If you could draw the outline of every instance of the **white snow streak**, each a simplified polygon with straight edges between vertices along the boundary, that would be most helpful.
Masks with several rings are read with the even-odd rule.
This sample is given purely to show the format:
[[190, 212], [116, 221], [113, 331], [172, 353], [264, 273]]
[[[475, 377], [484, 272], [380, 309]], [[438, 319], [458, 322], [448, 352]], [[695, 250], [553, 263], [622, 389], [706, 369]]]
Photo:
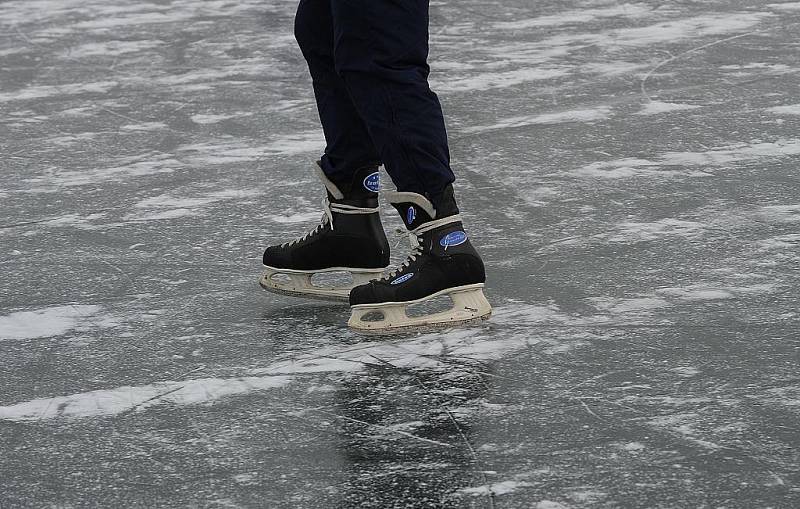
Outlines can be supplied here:
[[[388, 363], [400, 368], [451, 369], [446, 357], [481, 360], [500, 359], [511, 352], [540, 344], [560, 347], [546, 354], [551, 355], [570, 350], [570, 345], [581, 345], [584, 332], [577, 332], [566, 342], [560, 333], [558, 340], [531, 336], [528, 329], [531, 324], [548, 323], [586, 323], [593, 319], [583, 319], [559, 312], [556, 307], [513, 304], [497, 308], [493, 324], [508, 327], [507, 333], [499, 337], [482, 328], [464, 329], [425, 335], [401, 342], [372, 341], [351, 345], [336, 345], [313, 349], [262, 368], [247, 370], [244, 376], [229, 378], [212, 378], [162, 382], [136, 386], [126, 386], [33, 400], [0, 407], [0, 418], [13, 421], [110, 416], [135, 409], [139, 410], [163, 403], [185, 405], [209, 403], [228, 396], [245, 394], [255, 391], [285, 386], [299, 376], [307, 374], [330, 373], [344, 374], [362, 372], [366, 367]], [[599, 317], [594, 321], [604, 322], [608, 317]]]
[[262, 390], [281, 387], [289, 383], [290, 379], [286, 377], [246, 377], [225, 379], [215, 378], [195, 379], [178, 382], [171, 381], [136, 387], [120, 387], [108, 390], [100, 390], [58, 397], [37, 399], [0, 408], [0, 419], [15, 421], [33, 421], [57, 418], [79, 418], [117, 415], [123, 412], [142, 409], [168, 403], [178, 405], [203, 404], [212, 402], [222, 398]]
[[556, 124], [572, 122], [587, 122], [607, 119], [610, 115], [611, 109], [607, 107], [599, 107], [597, 108], [565, 111], [528, 116], [518, 116], [503, 119], [494, 124], [485, 126], [475, 126], [466, 128], [461, 130], [462, 133], [476, 133], [504, 129], [535, 125], [541, 125]]
[[[635, 176], [664, 175], [676, 174], [675, 167], [684, 168], [702, 167], [704, 170], [689, 170], [683, 169], [677, 172], [689, 176], [708, 176], [706, 168], [729, 166], [744, 162], [761, 159], [772, 159], [800, 155], [800, 139], [782, 139], [772, 142], [759, 142], [726, 146], [702, 152], [668, 152], [651, 159], [627, 158], [593, 163], [570, 172], [583, 176], [606, 178], [621, 178]], [[669, 170], [662, 170], [666, 167], [674, 167]]]

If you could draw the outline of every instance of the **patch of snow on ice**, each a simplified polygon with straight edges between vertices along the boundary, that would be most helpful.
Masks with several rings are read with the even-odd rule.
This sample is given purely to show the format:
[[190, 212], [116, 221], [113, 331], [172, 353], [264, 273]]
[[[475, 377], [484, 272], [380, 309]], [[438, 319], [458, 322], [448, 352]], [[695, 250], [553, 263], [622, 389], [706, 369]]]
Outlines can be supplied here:
[[231, 114], [197, 114], [190, 117], [193, 122], [200, 125], [206, 125], [215, 124], [227, 120], [234, 118], [248, 116], [253, 114], [244, 112], [243, 113]]
[[426, 425], [425, 421], [410, 421], [406, 422], [403, 422], [384, 426], [386, 429], [393, 430], [405, 431], [409, 432], [417, 429]]
[[451, 92], [483, 91], [493, 89], [506, 88], [534, 81], [542, 81], [569, 75], [568, 69], [523, 68], [503, 72], [493, 71], [478, 74], [474, 76], [438, 81], [433, 80], [432, 87], [438, 92], [446, 93]]
[[760, 215], [771, 222], [789, 223], [796, 222], [800, 222], [800, 204], [796, 205], [777, 205], [760, 207]]
[[621, 4], [613, 6], [589, 9], [580, 9], [564, 11], [556, 14], [524, 19], [513, 21], [496, 22], [492, 24], [493, 28], [504, 31], [523, 30], [540, 27], [548, 27], [587, 23], [599, 19], [613, 17], [636, 18], [647, 16], [653, 9], [644, 4]]
[[103, 308], [95, 305], [70, 305], [51, 307], [37, 310], [16, 312], [0, 317], [0, 340], [15, 340], [45, 338], [63, 335], [78, 326], [82, 320], [98, 313]]
[[767, 389], [767, 393], [771, 396], [766, 397], [768, 400], [776, 404], [784, 406], [800, 406], [800, 386], [796, 385]]
[[612, 298], [603, 296], [605, 297], [592, 297], [588, 299], [597, 309], [614, 314], [647, 311], [669, 307], [671, 305], [666, 300], [655, 297], [646, 297], [623, 299]]
[[292, 155], [309, 153], [321, 151], [324, 144], [324, 137], [321, 130], [304, 132], [278, 136], [266, 145], [252, 146], [244, 140], [227, 137], [214, 142], [198, 143], [181, 146], [177, 150], [183, 159], [193, 165], [210, 165], [240, 163], [257, 161], [267, 155]]
[[513, 481], [509, 480], [480, 486], [460, 489], [461, 492], [469, 495], [478, 496], [490, 495], [491, 494], [499, 496], [515, 492], [519, 487], [531, 486], [530, 483], [518, 481]]
[[788, 2], [786, 3], [777, 3], [767, 4], [768, 9], [769, 8], [781, 10], [786, 10], [791, 11], [796, 10], [800, 11], [800, 2]]
[[693, 377], [700, 373], [700, 372], [697, 368], [689, 366], [682, 366], [680, 367], [672, 368], [670, 371], [674, 372], [682, 377], [687, 378]]
[[83, 30], [104, 32], [121, 27], [134, 27], [137, 25], [171, 23], [177, 23], [181, 21], [188, 20], [193, 17], [192, 13], [186, 12], [171, 12], [167, 13], [155, 12], [145, 12], [141, 13], [129, 13], [125, 15], [111, 16], [103, 16], [95, 19], [78, 22], [73, 24], [72, 28]]
[[[695, 430], [694, 424], [702, 421], [702, 417], [697, 413], [678, 413], [670, 415], [666, 415], [653, 418], [648, 421], [648, 424], [658, 429], [667, 429], [682, 436], [682, 438], [690, 442], [710, 450], [717, 450], [722, 447], [717, 444], [701, 438], [706, 430], [700, 431]], [[714, 400], [707, 398], [701, 398], [700, 403], [707, 403]]]
[[[488, 335], [483, 328], [459, 329], [437, 334], [427, 334], [401, 343], [363, 342], [355, 346], [334, 346], [315, 349], [306, 354], [296, 355], [291, 359], [277, 362], [267, 367], [250, 370], [251, 375], [284, 375], [302, 373], [343, 372], [357, 372], [382, 360], [398, 367], [415, 367], [436, 368], [446, 366], [445, 360], [437, 357], [450, 355], [460, 358], [479, 360], [499, 359], [511, 352], [539, 344], [552, 345], [551, 339], [541, 337], [532, 338], [527, 331], [530, 324], [553, 323], [585, 324], [593, 319], [572, 316], [558, 311], [557, 307], [539, 306], [524, 304], [508, 304], [504, 306], [496, 306], [493, 323], [508, 329], [506, 334], [500, 338]], [[577, 332], [569, 340], [581, 341], [583, 336]]]
[[73, 227], [88, 230], [97, 229], [98, 227], [91, 224], [91, 222], [106, 217], [107, 213], [95, 213], [84, 216], [77, 214], [69, 214], [49, 220], [41, 224], [48, 226], [61, 227]]
[[782, 235], [759, 241], [760, 249], [765, 250], [783, 250], [790, 249], [794, 250], [800, 247], [800, 234], [789, 234], [785, 235]]
[[621, 448], [626, 451], [631, 452], [638, 452], [643, 450], [646, 448], [645, 445], [639, 442], [631, 442], [622, 445]]
[[68, 57], [74, 59], [99, 56], [117, 56], [152, 49], [163, 45], [163, 41], [153, 40], [141, 40], [129, 41], [115, 40], [111, 41], [86, 43], [79, 46], [69, 48], [64, 54]]
[[767, 109], [767, 111], [778, 114], [793, 115], [800, 115], [800, 104], [794, 104], [792, 105], [787, 105], [772, 107]]
[[[683, 174], [680, 172], [659, 169], [659, 164], [651, 160], [632, 158], [624, 158], [611, 161], [603, 161], [592, 163], [581, 168], [571, 171], [571, 173], [586, 177], [613, 179], [625, 178], [639, 176], [665, 176]], [[711, 176], [711, 174], [703, 172], [687, 172], [694, 176]]]
[[280, 136], [276, 138], [266, 147], [266, 151], [272, 154], [279, 155], [291, 155], [302, 154], [321, 151], [324, 144], [324, 136], [321, 130], [313, 130], [311, 131]]
[[657, 221], [644, 223], [634, 222], [623, 222], [616, 225], [616, 229], [613, 233], [607, 234], [600, 234], [595, 237], [599, 238], [603, 238], [609, 242], [619, 242], [624, 243], [650, 241], [662, 238], [668, 236], [676, 236], [688, 238], [694, 237], [703, 232], [706, 226], [701, 223], [690, 221], [686, 221], [673, 218], [665, 218]]
[[682, 111], [700, 108], [702, 106], [688, 104], [670, 103], [658, 101], [651, 101], [646, 103], [641, 111], [636, 114], [639, 115], [652, 115], [677, 111]]
[[766, 12], [734, 12], [732, 13], [712, 14], [666, 21], [648, 26], [632, 28], [625, 28], [613, 30], [608, 36], [614, 43], [625, 46], [647, 46], [652, 44], [675, 41], [687, 38], [698, 38], [735, 32], [747, 29], [774, 15]]
[[720, 300], [736, 298], [734, 294], [726, 290], [720, 289], [699, 287], [693, 288], [663, 288], [656, 290], [656, 293], [662, 295], [688, 301]]
[[186, 197], [182, 198], [166, 194], [144, 199], [135, 204], [134, 208], [148, 210], [144, 213], [138, 212], [129, 213], [125, 216], [125, 220], [147, 220], [170, 219], [192, 215], [197, 215], [201, 213], [201, 208], [205, 206], [226, 200], [251, 198], [260, 195], [257, 190], [246, 190], [228, 189], [204, 194], [200, 196], [190, 198]]
[[286, 224], [303, 223], [312, 221], [320, 219], [321, 215], [321, 212], [310, 212], [306, 213], [299, 213], [293, 214], [289, 216], [272, 216], [269, 220], [276, 223], [282, 224]]
[[756, 284], [748, 286], [734, 286], [702, 284], [698, 284], [681, 287], [669, 287], [657, 289], [656, 294], [684, 301], [688, 301], [723, 300], [735, 298], [741, 295], [760, 295], [772, 293], [777, 289], [776, 285], [766, 283], [764, 284]]
[[255, 161], [264, 156], [267, 150], [266, 146], [254, 147], [248, 144], [243, 140], [224, 139], [217, 142], [196, 143], [182, 146], [176, 149], [176, 152], [192, 166], [240, 163]]
[[800, 155], [800, 140], [796, 139], [784, 140], [772, 142], [758, 142], [722, 147], [704, 152], [669, 152], [664, 154], [661, 161], [663, 165], [686, 166], [703, 166], [707, 165], [720, 166], [757, 159], [765, 158], [784, 157], [796, 155]]
[[533, 507], [533, 509], [570, 509], [567, 505], [562, 504], [558, 502], [548, 500], [544, 500], [536, 503]]
[[43, 175], [25, 179], [24, 182], [35, 184], [44, 185], [41, 189], [46, 192], [52, 187], [66, 186], [65, 187], [92, 185], [107, 181], [120, 182], [128, 181], [130, 177], [137, 177], [172, 172], [176, 169], [184, 166], [184, 164], [166, 154], [156, 154], [119, 158], [113, 162], [117, 166], [93, 169], [70, 171], [49, 171]]
[[253, 197], [258, 195], [259, 191], [249, 190], [226, 189], [226, 190], [208, 193], [201, 196], [193, 198], [180, 198], [165, 194], [144, 199], [135, 204], [134, 207], [139, 208], [189, 208], [202, 206], [228, 199], [240, 199]]
[[94, 114], [92, 112], [94, 108], [89, 106], [83, 106], [81, 107], [69, 108], [61, 111], [57, 114], [62, 116], [83, 117], [90, 117]]
[[569, 498], [577, 502], [586, 504], [588, 503], [597, 502], [601, 499], [607, 496], [607, 494], [603, 492], [595, 490], [589, 489], [584, 489], [580, 490], [569, 492]]
[[197, 216], [202, 214], [202, 212], [196, 209], [177, 208], [163, 211], [132, 214], [128, 214], [123, 218], [128, 221], [145, 221], [168, 220], [191, 216]]
[[79, 83], [60, 85], [51, 85], [31, 86], [12, 92], [8, 92], [0, 93], [0, 102], [6, 102], [27, 100], [40, 99], [56, 96], [61, 97], [71, 95], [78, 95], [88, 93], [103, 94], [108, 92], [119, 84], [117, 82], [107, 81], [102, 82], [84, 83]]
[[46, 142], [48, 144], [63, 146], [72, 146], [81, 144], [85, 144], [89, 140], [93, 140], [101, 133], [88, 132], [74, 135], [57, 136], [48, 138]]
[[24, 52], [29, 51], [27, 47], [23, 47], [21, 46], [19, 47], [0, 50], [0, 57], [4, 57], [6, 56], [13, 55]]
[[650, 68], [652, 64], [637, 63], [624, 61], [598, 61], [586, 63], [579, 67], [582, 72], [598, 74], [609, 76], [614, 76], [628, 74], [645, 69]]
[[587, 32], [556, 35], [542, 40], [517, 42], [501, 45], [490, 45], [484, 52], [495, 60], [509, 63], [540, 64], [559, 60], [572, 52], [591, 46], [601, 47], [608, 52], [617, 47], [621, 49], [632, 47], [648, 47], [655, 44], [672, 43], [686, 39], [694, 39], [746, 30], [775, 15], [767, 12], [731, 12], [733, 13], [713, 14], [671, 20], [646, 26], [630, 28], [622, 28], [593, 33]]
[[162, 122], [143, 122], [141, 123], [124, 125], [119, 128], [123, 131], [146, 132], [151, 131], [155, 131], [167, 128], [166, 124]]

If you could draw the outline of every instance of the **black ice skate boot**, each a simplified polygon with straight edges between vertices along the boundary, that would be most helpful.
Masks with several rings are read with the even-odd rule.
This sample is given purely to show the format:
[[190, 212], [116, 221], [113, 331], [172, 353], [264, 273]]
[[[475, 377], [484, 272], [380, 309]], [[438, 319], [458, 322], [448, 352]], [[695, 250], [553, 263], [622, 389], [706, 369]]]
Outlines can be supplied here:
[[[380, 276], [389, 262], [389, 246], [380, 219], [378, 206], [379, 174], [377, 166], [369, 166], [359, 169], [355, 174], [351, 182], [332, 182], [321, 170], [318, 163], [315, 169], [327, 190], [327, 198], [324, 204], [325, 213], [319, 225], [301, 238], [279, 245], [267, 247], [262, 259], [267, 272], [260, 278], [260, 285], [267, 290], [281, 294], [327, 300], [347, 301], [351, 288]], [[319, 273], [331, 273], [345, 272], [350, 274], [352, 280], [340, 284], [312, 282], [312, 276]]]
[[[415, 193], [387, 193], [388, 199], [401, 215], [409, 232], [413, 248], [406, 261], [385, 277], [354, 288], [349, 295], [352, 312], [349, 324], [355, 330], [381, 332], [421, 327], [456, 325], [488, 318], [491, 314], [491, 306], [483, 294], [485, 279], [484, 264], [465, 233], [453, 193], [451, 184], [434, 204], [423, 196]], [[453, 307], [447, 311], [421, 316], [410, 317], [406, 311], [410, 305], [424, 302], [442, 295], [447, 295], [453, 300]]]

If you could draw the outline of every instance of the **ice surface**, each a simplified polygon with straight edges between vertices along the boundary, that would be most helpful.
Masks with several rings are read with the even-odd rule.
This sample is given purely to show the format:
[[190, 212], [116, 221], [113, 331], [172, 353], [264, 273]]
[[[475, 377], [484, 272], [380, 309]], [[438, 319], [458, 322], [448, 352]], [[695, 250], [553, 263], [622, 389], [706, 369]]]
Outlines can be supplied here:
[[[295, 0], [202, 1], [10, 0], [0, 2], [0, 151], [4, 178], [0, 184], [0, 507], [531, 507], [545, 509], [611, 507], [800, 507], [800, 383], [798, 379], [800, 312], [800, 114], [798, 98], [800, 3], [656, 2], [469, 0], [434, 2], [431, 8], [431, 81], [446, 111], [458, 195], [468, 231], [487, 261], [493, 319], [480, 327], [376, 339], [346, 331], [347, 307], [283, 298], [262, 292], [257, 285], [262, 247], [301, 235], [320, 220], [323, 192], [309, 168], [324, 146], [306, 67], [292, 35]], [[383, 205], [387, 230], [401, 225], [389, 206]]]

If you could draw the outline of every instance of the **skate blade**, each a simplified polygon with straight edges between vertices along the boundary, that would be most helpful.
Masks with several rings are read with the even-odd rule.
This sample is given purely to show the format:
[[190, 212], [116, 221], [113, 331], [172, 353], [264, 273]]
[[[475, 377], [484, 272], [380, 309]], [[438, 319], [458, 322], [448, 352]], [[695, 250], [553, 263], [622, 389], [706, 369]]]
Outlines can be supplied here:
[[[479, 323], [490, 318], [493, 309], [483, 293], [484, 284], [475, 284], [444, 290], [430, 296], [415, 301], [360, 305], [352, 306], [352, 313], [348, 324], [351, 329], [359, 333], [365, 334], [386, 335], [410, 332], [422, 332]], [[424, 316], [408, 317], [407, 308], [411, 305], [424, 303], [442, 295], [447, 295], [452, 299], [453, 305], [449, 310]], [[382, 315], [379, 320], [365, 320], [368, 315]]]
[[[384, 269], [362, 269], [332, 268], [313, 271], [306, 271], [286, 269], [281, 269], [265, 266], [266, 271], [259, 279], [260, 286], [270, 292], [282, 295], [328, 301], [345, 302], [349, 301], [349, 294], [353, 287], [368, 283], [370, 280], [378, 278], [382, 275]], [[311, 278], [316, 274], [346, 272], [352, 275], [353, 282], [343, 286], [323, 285], [315, 285]], [[276, 276], [286, 276], [289, 281], [277, 280]]]

